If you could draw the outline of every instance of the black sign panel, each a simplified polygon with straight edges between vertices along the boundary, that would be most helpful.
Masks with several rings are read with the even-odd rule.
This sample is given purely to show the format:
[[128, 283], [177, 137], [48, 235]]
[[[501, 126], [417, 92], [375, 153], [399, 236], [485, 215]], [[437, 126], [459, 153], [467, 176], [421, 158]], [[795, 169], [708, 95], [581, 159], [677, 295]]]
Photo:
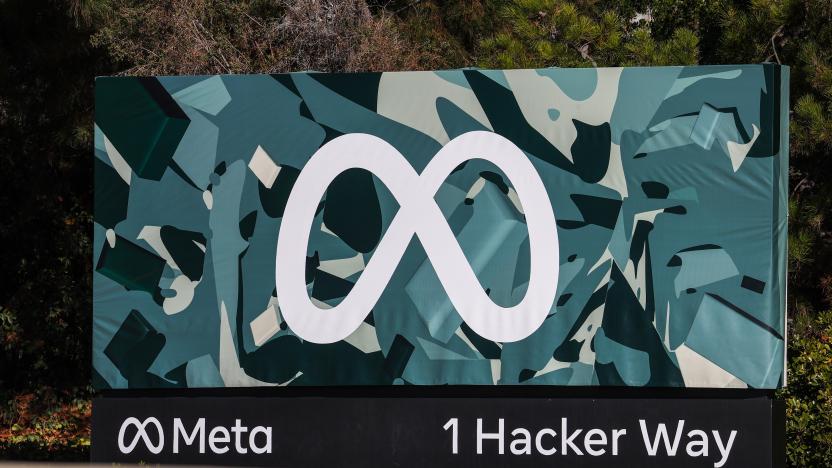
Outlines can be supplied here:
[[197, 463], [202, 464], [292, 466], [495, 466], [567, 466], [590, 467], [613, 466], [636, 467], [779, 467], [772, 460], [775, 416], [770, 398], [723, 399], [503, 398], [216, 397], [107, 397], [94, 400], [92, 454], [93, 462]]

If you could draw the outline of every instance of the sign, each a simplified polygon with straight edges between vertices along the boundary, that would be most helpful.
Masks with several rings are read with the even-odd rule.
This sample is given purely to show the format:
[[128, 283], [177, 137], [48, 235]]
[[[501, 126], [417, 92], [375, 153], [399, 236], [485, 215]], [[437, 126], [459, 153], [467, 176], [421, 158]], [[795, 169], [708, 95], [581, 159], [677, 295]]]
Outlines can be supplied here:
[[[736, 66], [511, 70], [462, 70], [429, 72], [100, 78], [96, 81], [93, 383], [100, 389], [213, 387], [368, 385], [517, 385], [778, 388], [785, 383], [785, 291], [788, 154], [788, 68], [769, 64]], [[134, 424], [151, 433], [157, 426], [142, 418]]]
[[474, 398], [259, 398], [255, 397], [129, 398], [112, 397], [94, 400], [92, 462], [292, 466], [538, 466], [545, 464], [586, 467], [615, 466], [663, 467], [780, 467], [784, 459], [777, 453], [772, 466], [772, 454], [783, 446], [772, 430], [772, 420], [781, 409], [773, 409], [768, 398], [706, 399]]

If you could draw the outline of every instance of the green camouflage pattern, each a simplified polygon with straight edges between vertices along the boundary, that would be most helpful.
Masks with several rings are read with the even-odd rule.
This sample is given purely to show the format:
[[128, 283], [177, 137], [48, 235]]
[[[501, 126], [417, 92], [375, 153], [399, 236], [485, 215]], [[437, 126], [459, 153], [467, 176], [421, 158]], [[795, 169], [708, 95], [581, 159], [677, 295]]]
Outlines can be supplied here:
[[[343, 74], [306, 73], [231, 76], [105, 77], [96, 80], [93, 377], [96, 388], [209, 387], [306, 385], [511, 384], [748, 388], [777, 388], [785, 384], [785, 289], [788, 152], [788, 67], [765, 65], [590, 69], [484, 70]], [[275, 288], [275, 250], [283, 210], [297, 176], [317, 148], [342, 134], [365, 133], [380, 137], [398, 150], [418, 173], [447, 141], [472, 130], [496, 131], [524, 151], [544, 181], [557, 222], [561, 265], [556, 300], [542, 326], [523, 341], [496, 343], [476, 335], [453, 309], [418, 239], [414, 238], [375, 308], [349, 338], [328, 345], [301, 341], [283, 321]], [[448, 176], [435, 198], [488, 296], [506, 308], [521, 301], [528, 283], [530, 254], [523, 212], [511, 182], [491, 163], [472, 159]], [[331, 182], [311, 229], [306, 275], [310, 297], [321, 308], [337, 305], [350, 291], [399, 206], [386, 187], [367, 170], [350, 169]]]

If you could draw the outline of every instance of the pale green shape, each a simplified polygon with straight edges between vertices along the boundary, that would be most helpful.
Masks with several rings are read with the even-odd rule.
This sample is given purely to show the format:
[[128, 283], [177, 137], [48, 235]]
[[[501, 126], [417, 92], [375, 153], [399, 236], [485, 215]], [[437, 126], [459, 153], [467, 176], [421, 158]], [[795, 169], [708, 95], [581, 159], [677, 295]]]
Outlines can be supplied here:
[[588, 99], [595, 91], [598, 80], [597, 70], [594, 68], [574, 68], [576, 69], [552, 67], [552, 68], [540, 69], [536, 70], [537, 74], [549, 78], [556, 83], [559, 88], [570, 98], [576, 101], [580, 101]]
[[626, 267], [629, 256], [630, 243], [628, 237], [629, 232], [625, 232], [624, 214], [622, 209], [619, 215], [607, 248], [612, 256], [614, 261], [622, 270]]
[[567, 385], [575, 372], [572, 368], [562, 368], [537, 376], [527, 381], [523, 382], [523, 384], [558, 385]]
[[417, 385], [442, 385], [446, 384], [493, 385], [490, 361], [485, 359], [459, 359], [434, 361], [422, 350], [413, 352], [401, 378], [407, 382]]
[[648, 74], [641, 68], [624, 68], [620, 76], [614, 110], [609, 121], [611, 129], [612, 143], [622, 144], [621, 136], [626, 131], [634, 131], [640, 133], [647, 128], [659, 109], [665, 101], [661, 96], [670, 89], [684, 67], [655, 67], [650, 69]]
[[[104, 140], [104, 136], [103, 132], [96, 123], [94, 126], [94, 147], [95, 149], [106, 153], [106, 148]], [[109, 158], [100, 158], [105, 162], [109, 163]]]
[[682, 291], [690, 288], [696, 288], [738, 275], [739, 271], [730, 256], [722, 249], [709, 249], [684, 252], [675, 254], [682, 260], [682, 264], [674, 282], [674, 287], [677, 298]]
[[417, 336], [417, 340], [428, 357], [432, 360], [468, 360], [473, 359], [457, 353], [449, 349], [440, 346], [434, 343]]
[[640, 386], [646, 385], [650, 378], [650, 373], [649, 356], [646, 352], [628, 347], [606, 337], [603, 328], [599, 328], [596, 332], [594, 338], [594, 345], [597, 363], [606, 364], [613, 363], [617, 371], [627, 385]]
[[231, 97], [224, 85], [221, 76], [214, 76], [172, 94], [175, 99], [181, 103], [212, 115], [216, 115], [231, 101]]
[[[571, 262], [562, 263], [559, 270], [557, 294], [558, 297], [565, 292], [565, 290], [577, 276], [580, 271], [582, 270], [586, 260], [583, 258], [577, 258]], [[523, 284], [528, 284], [528, 282]]]
[[693, 187], [686, 187], [671, 191], [668, 196], [669, 199], [698, 201], [698, 195], [696, 189]]
[[692, 130], [690, 138], [693, 142], [705, 149], [710, 149], [716, 137], [716, 131], [720, 123], [722, 113], [718, 111], [708, 104], [704, 104], [701, 109]]
[[659, 132], [648, 137], [634, 153], [647, 153], [656, 152], [690, 144], [690, 136], [697, 118], [696, 116], [683, 116], [670, 119], [668, 125], [662, 125], [663, 129]]
[[[222, 175], [220, 184], [213, 188], [214, 200], [209, 221], [211, 236], [208, 240], [208, 247], [215, 277], [217, 304], [224, 303], [228, 314], [229, 323], [236, 323], [238, 299], [238, 283], [239, 255], [249, 244], [241, 238], [239, 226], [240, 214], [240, 204], [247, 167], [244, 161], [238, 160], [228, 166], [226, 172]], [[236, 333], [231, 333], [232, 340], [236, 340]]]
[[685, 343], [690, 348], [728, 372], [754, 388], [776, 388], [782, 370], [783, 340], [757, 324], [708, 295], [704, 295]]
[[461, 70], [441, 70], [433, 72], [438, 76], [443, 79], [451, 83], [455, 84], [459, 86], [465, 87], [470, 89], [470, 86]]
[[573, 372], [569, 380], [568, 385], [575, 386], [585, 386], [592, 385], [593, 380], [595, 377], [594, 366], [589, 364], [579, 362], [571, 363], [570, 368]]
[[659, 132], [664, 130], [670, 126], [671, 124], [671, 119], [669, 119], [661, 122], [649, 128], [650, 133], [651, 132]]
[[742, 72], [741, 68], [727, 71], [703, 75], [694, 76], [676, 79], [665, 97], [667, 99], [684, 91], [688, 87], [701, 80], [710, 78], [713, 79], [731, 79], [739, 77]]
[[438, 142], [444, 144], [450, 139], [440, 118], [436, 103], [441, 98], [451, 102], [481, 125], [491, 130], [489, 121], [474, 93], [469, 87], [458, 86], [440, 78], [437, 74], [429, 72], [411, 73], [384, 73], [379, 80], [376, 113], [431, 137]]
[[186, 364], [186, 380], [188, 387], [210, 388], [215, 387], [223, 387], [224, 383], [218, 369], [216, 364], [211, 356], [207, 354], [191, 360]]
[[501, 70], [477, 70], [482, 74], [504, 87], [510, 90], [511, 88], [509, 84], [503, 71]]
[[191, 121], [172, 158], [194, 184], [202, 189], [206, 189], [210, 182], [209, 178], [215, 167], [219, 129], [199, 112], [189, 107], [184, 107], [183, 109]]

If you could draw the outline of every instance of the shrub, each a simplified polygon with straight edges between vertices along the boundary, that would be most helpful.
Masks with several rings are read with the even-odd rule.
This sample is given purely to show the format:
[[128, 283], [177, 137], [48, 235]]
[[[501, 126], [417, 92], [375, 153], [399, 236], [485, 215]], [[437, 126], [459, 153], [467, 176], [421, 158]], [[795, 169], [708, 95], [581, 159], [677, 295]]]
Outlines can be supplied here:
[[58, 392], [51, 388], [45, 387], [33, 392], [20, 394], [9, 398], [0, 410], [0, 459], [67, 461], [89, 461], [91, 405], [89, 392], [85, 389]]
[[791, 466], [828, 466], [832, 457], [832, 311], [827, 311], [815, 318], [814, 323], [805, 326], [800, 334], [792, 334], [789, 349], [788, 386], [777, 395], [786, 401], [787, 460]]

